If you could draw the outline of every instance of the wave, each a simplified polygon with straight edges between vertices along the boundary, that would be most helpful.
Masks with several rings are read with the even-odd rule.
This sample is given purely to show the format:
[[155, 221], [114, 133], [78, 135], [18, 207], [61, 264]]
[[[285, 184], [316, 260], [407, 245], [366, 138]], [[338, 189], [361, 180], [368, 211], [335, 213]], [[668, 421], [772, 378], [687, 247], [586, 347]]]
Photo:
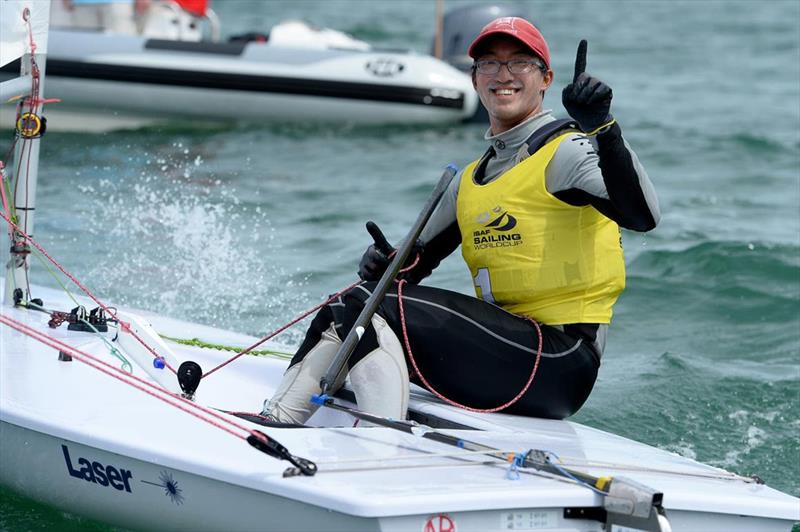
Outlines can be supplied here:
[[[800, 339], [797, 334], [800, 317], [800, 252], [795, 245], [750, 245], [739, 242], [707, 242], [679, 250], [649, 248], [638, 255], [629, 266], [628, 287], [616, 305], [610, 346], [620, 346], [640, 364], [647, 364], [656, 373], [690, 375], [699, 374], [711, 379], [738, 376], [763, 384], [796, 379], [798, 374], [797, 355], [800, 350]], [[653, 378], [650, 371], [642, 370], [643, 379]]]
[[757, 474], [773, 486], [797, 494], [800, 490], [800, 467], [794, 457], [799, 450], [797, 440], [799, 406], [796, 399], [798, 389], [795, 381], [788, 380], [768, 385], [759, 384], [746, 377], [717, 377], [697, 368], [688, 360], [677, 360], [671, 356], [664, 356], [656, 363], [648, 378], [637, 375], [627, 375], [634, 384], [626, 384], [622, 389], [605, 381], [603, 373], [587, 405], [572, 419], [609, 431], [744, 475]]
[[652, 249], [639, 253], [629, 266], [629, 278], [636, 279], [656, 280], [660, 282], [702, 288], [705, 292], [712, 291], [722, 296], [739, 294], [750, 296], [758, 294], [771, 297], [778, 301], [790, 301], [797, 302], [800, 298], [800, 246], [787, 244], [767, 244], [748, 242], [714, 241], [701, 243], [682, 250]]
[[[224, 183], [198, 188], [182, 181], [165, 179], [157, 173], [146, 177], [106, 179], [79, 186], [86, 193], [76, 218], [70, 215], [49, 213], [41, 217], [42, 227], [55, 226], [62, 230], [58, 237], [42, 243], [57, 257], [68, 257], [66, 266], [91, 287], [101, 299], [129, 306], [157, 311], [170, 316], [255, 334], [276, 328], [283, 317], [297, 314], [307, 303], [306, 281], [277, 259], [283, 255], [284, 245], [277, 236], [265, 210], [242, 204]], [[42, 270], [33, 275], [44, 284], [53, 285], [53, 280]]]
[[741, 132], [720, 136], [711, 136], [712, 145], [724, 150], [743, 150], [748, 154], [757, 156], [774, 155], [782, 153], [788, 153], [793, 151], [792, 143], [786, 143], [776, 138], [755, 134], [751, 132]]

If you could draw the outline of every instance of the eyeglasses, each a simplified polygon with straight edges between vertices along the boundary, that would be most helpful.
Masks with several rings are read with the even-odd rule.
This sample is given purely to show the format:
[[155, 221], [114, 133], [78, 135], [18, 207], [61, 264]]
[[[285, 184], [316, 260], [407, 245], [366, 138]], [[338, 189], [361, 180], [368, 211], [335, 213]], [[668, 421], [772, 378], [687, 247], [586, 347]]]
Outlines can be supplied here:
[[487, 75], [493, 75], [499, 73], [501, 66], [506, 66], [511, 74], [523, 74], [531, 72], [535, 68], [544, 72], [546, 69], [545, 65], [538, 61], [534, 60], [514, 60], [508, 61], [486, 60], [479, 60], [474, 63], [473, 68], [477, 73]]

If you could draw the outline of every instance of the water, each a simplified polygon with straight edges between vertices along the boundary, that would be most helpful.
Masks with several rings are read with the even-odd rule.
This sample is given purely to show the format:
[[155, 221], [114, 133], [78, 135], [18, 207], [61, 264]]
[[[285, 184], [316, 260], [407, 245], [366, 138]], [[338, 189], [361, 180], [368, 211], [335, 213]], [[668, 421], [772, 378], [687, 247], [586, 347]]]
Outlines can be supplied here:
[[[601, 373], [593, 394], [575, 420], [743, 474], [758, 474], [777, 489], [800, 495], [800, 153], [800, 3], [774, 2], [551, 2], [519, 3], [541, 26], [550, 43], [556, 80], [544, 103], [561, 114], [560, 90], [570, 77], [578, 38], [589, 39], [588, 69], [614, 87], [614, 113], [656, 184], [664, 217], [658, 229], [646, 235], [624, 233], [629, 287], [618, 302]], [[393, 240], [403, 236], [447, 162], [463, 165], [484, 151], [483, 125], [396, 128], [318, 127], [310, 123], [194, 129], [188, 124], [179, 128], [96, 134], [48, 134], [43, 146], [36, 233], [49, 250], [105, 299], [253, 334], [268, 332], [353, 280], [360, 254], [369, 241], [363, 222], [374, 219]], [[428, 51], [433, 30], [434, 2], [216, 2], [227, 34], [262, 28], [292, 16], [340, 29], [379, 45]], [[105, 530], [109, 528], [28, 501], [0, 490], [0, 530]], [[459, 256], [453, 256], [430, 279], [428, 283], [469, 293], [472, 284]], [[53, 284], [44, 273], [36, 272], [37, 282]], [[303, 332], [299, 328], [285, 338], [295, 342]]]

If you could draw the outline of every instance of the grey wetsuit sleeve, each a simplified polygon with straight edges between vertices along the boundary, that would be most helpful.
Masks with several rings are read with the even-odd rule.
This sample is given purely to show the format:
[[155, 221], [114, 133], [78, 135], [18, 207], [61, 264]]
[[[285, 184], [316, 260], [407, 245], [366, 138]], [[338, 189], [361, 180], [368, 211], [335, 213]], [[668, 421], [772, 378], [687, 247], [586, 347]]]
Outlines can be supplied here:
[[454, 223], [456, 222], [457, 214], [457, 200], [461, 176], [461, 170], [452, 180], [445, 191], [436, 208], [422, 231], [420, 238], [424, 243], [428, 243]]
[[461, 175], [460, 171], [450, 183], [434, 212], [421, 233], [420, 240], [423, 246], [419, 264], [404, 277], [411, 282], [418, 282], [432, 273], [442, 260], [458, 248], [461, 242], [461, 235], [457, 221], [457, 198]]
[[638, 158], [622, 137], [619, 125], [615, 124], [608, 131], [592, 139], [580, 134], [571, 135], [562, 142], [546, 170], [546, 184], [549, 192], [566, 203], [577, 206], [591, 205], [624, 228], [640, 231], [648, 231], [655, 227], [660, 219], [660, 211], [654, 187]]

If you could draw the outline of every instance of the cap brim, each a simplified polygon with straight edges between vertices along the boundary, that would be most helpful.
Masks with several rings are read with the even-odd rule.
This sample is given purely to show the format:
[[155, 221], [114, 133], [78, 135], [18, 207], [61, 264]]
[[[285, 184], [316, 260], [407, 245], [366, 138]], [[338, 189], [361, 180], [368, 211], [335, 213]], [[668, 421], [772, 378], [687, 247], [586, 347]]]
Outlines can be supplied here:
[[479, 48], [488, 38], [500, 35], [504, 35], [512, 38], [520, 42], [523, 46], [537, 55], [537, 57], [541, 55], [533, 49], [515, 34], [511, 32], [500, 29], [496, 30], [493, 30], [482, 35], [471, 44], [468, 50], [468, 55], [474, 59], [477, 59], [476, 54]]

